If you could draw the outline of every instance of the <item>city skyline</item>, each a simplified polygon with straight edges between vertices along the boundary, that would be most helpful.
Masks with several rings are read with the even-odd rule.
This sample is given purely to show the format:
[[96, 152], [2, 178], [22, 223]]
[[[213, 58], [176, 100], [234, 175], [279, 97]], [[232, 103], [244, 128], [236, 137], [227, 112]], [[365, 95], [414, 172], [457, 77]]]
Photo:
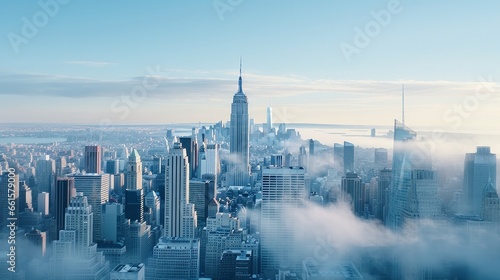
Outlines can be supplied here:
[[0, 241], [1, 279], [124, 279], [150, 280], [171, 279], [256, 280], [371, 279], [497, 279], [499, 274], [500, 244], [500, 166], [496, 155], [500, 149], [500, 95], [498, 16], [499, 2], [487, 0], [479, 4], [463, 0], [448, 2], [389, 0], [361, 3], [354, 1], [243, 0], [177, 1], [100, 1], [40, 0], [36, 2], [6, 2], [0, 10], [0, 97]]
[[[401, 84], [405, 83], [407, 103], [407, 123], [413, 126], [432, 126], [456, 131], [488, 129], [488, 119], [499, 115], [495, 109], [498, 99], [494, 94], [498, 88], [497, 56], [490, 56], [498, 47], [493, 22], [498, 21], [492, 12], [498, 4], [492, 1], [479, 5], [459, 0], [452, 7], [439, 3], [416, 2], [392, 0], [366, 4], [320, 1], [322, 7], [293, 1], [288, 12], [279, 10], [281, 2], [260, 4], [246, 1], [233, 1], [234, 5], [222, 12], [218, 5], [224, 1], [200, 3], [169, 3], [153, 2], [149, 5], [130, 4], [122, 6], [119, 13], [110, 13], [114, 4], [99, 3], [100, 10], [84, 13], [93, 7], [72, 2], [58, 5], [48, 12], [38, 3], [9, 3], [9, 14], [2, 17], [0, 32], [5, 34], [0, 50], [7, 55], [0, 70], [1, 96], [8, 103], [22, 102], [28, 115], [12, 107], [2, 111], [2, 122], [36, 122], [100, 124], [199, 122], [208, 118], [212, 122], [229, 119], [228, 98], [234, 91], [238, 57], [243, 56], [245, 63], [246, 92], [251, 100], [249, 107], [250, 117], [261, 123], [266, 122], [266, 108], [269, 103], [273, 109], [275, 123], [289, 122], [389, 125], [400, 113]], [[48, 14], [46, 24], [36, 25], [32, 16], [40, 12]], [[361, 44], [360, 33], [368, 33], [366, 44]], [[126, 20], [132, 16], [139, 18], [133, 25]], [[465, 23], [461, 19], [473, 16], [477, 19]], [[96, 52], [90, 43], [98, 43], [100, 52]], [[197, 113], [182, 115], [181, 110], [189, 110]], [[29, 23], [34, 24], [33, 34], [29, 33]], [[131, 32], [118, 32], [117, 25]], [[136, 91], [144, 82], [150, 86]], [[425, 23], [418, 15], [426, 12]], [[442, 16], [453, 15], [445, 22]], [[191, 22], [195, 17], [202, 25]], [[257, 11], [261, 15], [257, 20], [254, 16]], [[66, 38], [60, 45], [58, 38]], [[161, 110], [168, 105], [172, 110]], [[475, 44], [484, 41], [489, 44]]]

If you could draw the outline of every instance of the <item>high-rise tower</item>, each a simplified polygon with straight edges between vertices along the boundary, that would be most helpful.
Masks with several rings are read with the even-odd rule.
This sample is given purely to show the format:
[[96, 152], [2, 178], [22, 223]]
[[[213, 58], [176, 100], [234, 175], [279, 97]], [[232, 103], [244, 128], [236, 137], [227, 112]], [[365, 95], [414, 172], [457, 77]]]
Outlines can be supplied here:
[[490, 181], [495, 187], [496, 179], [496, 155], [490, 152], [490, 147], [485, 146], [481, 146], [477, 148], [476, 153], [468, 153], [465, 155], [464, 172], [464, 191], [466, 211], [469, 214], [481, 216], [481, 213], [483, 205], [483, 193], [485, 186], [487, 186]]
[[263, 271], [271, 270], [279, 268], [280, 263], [296, 264], [300, 258], [298, 252], [290, 246], [290, 242], [293, 238], [293, 232], [292, 228], [297, 225], [292, 224], [293, 219], [289, 211], [286, 211], [287, 207], [301, 207], [306, 191], [306, 176], [304, 167], [265, 167], [262, 171], [262, 193], [261, 216], [261, 263]]
[[87, 173], [100, 173], [101, 169], [101, 147], [99, 146], [85, 146], [85, 164], [84, 169], [85, 169]]
[[269, 106], [267, 108], [267, 128], [269, 132], [272, 132], [273, 127], [272, 114], [272, 108], [273, 107]]
[[240, 61], [240, 73], [238, 85], [238, 92], [234, 95], [231, 107], [230, 130], [230, 153], [233, 158], [233, 162], [231, 165], [229, 180], [230, 185], [245, 185], [248, 183], [249, 173], [249, 125], [248, 102], [247, 98], [242, 89], [241, 64], [241, 59]]
[[126, 218], [132, 221], [136, 220], [140, 223], [143, 222], [144, 212], [144, 195], [142, 187], [142, 162], [137, 150], [133, 149], [128, 159], [127, 168], [127, 175], [125, 195], [125, 212]]
[[142, 189], [142, 162], [140, 156], [137, 151], [137, 150], [134, 149], [130, 155], [128, 159], [127, 168], [127, 180], [126, 178], [127, 189], [136, 190]]
[[193, 204], [188, 204], [189, 200], [189, 166], [187, 154], [181, 143], [174, 143], [173, 149], [171, 149], [167, 158], [165, 181], [165, 214], [164, 235], [168, 237], [183, 237], [194, 238], [194, 229], [196, 226], [196, 214]]

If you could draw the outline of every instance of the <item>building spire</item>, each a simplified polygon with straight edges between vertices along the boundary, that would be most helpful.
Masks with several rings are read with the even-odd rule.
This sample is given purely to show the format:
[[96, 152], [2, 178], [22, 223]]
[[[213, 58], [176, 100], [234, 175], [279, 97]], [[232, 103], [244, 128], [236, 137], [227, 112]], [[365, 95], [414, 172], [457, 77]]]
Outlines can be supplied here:
[[242, 76], [241, 78], [242, 72], [242, 59], [240, 55], [240, 72], [239, 76], [238, 89], [238, 93], [243, 93], [242, 88]]

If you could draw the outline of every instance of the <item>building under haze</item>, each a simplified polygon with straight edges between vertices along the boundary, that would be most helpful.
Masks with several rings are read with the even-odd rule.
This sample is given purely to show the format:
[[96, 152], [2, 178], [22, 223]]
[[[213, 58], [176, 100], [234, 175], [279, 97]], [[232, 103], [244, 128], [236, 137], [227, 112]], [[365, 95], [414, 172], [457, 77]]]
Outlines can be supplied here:
[[354, 146], [351, 142], [344, 141], [343, 150], [343, 159], [344, 173], [350, 172], [354, 172]]
[[272, 108], [273, 107], [269, 106], [267, 108], [267, 114], [266, 123], [268, 132], [272, 132], [273, 130], [273, 125], [272, 112]]
[[362, 217], [364, 213], [365, 195], [365, 188], [362, 182], [360, 177], [355, 173], [351, 172], [347, 172], [342, 178], [341, 185], [341, 200], [346, 202], [350, 205], [352, 210], [357, 216]]
[[393, 159], [391, 188], [389, 192], [389, 200], [387, 220], [387, 225], [393, 229], [400, 229], [404, 224], [404, 210], [406, 206], [408, 196], [408, 192], [411, 186], [411, 171], [414, 165], [413, 160], [412, 153], [416, 147], [414, 144], [415, 143], [417, 134], [407, 126], [395, 120], [394, 129], [394, 140]]
[[333, 151], [334, 161], [334, 165], [335, 169], [339, 172], [343, 172], [344, 170], [344, 161], [343, 157], [344, 153], [344, 149], [343, 145], [338, 143], [334, 143]]
[[66, 208], [65, 229], [60, 231], [59, 240], [53, 241], [53, 254], [50, 263], [50, 279], [58, 280], [67, 279], [98, 279], [102, 280], [109, 279], [109, 263], [104, 257], [102, 252], [97, 252], [97, 245], [93, 239], [93, 217], [92, 206], [88, 203], [87, 198], [82, 192], [78, 192], [75, 197], [71, 198], [70, 205]]
[[238, 85], [238, 90], [233, 97], [233, 101], [231, 105], [230, 128], [230, 150], [231, 160], [229, 172], [229, 185], [238, 186], [246, 186], [248, 182], [250, 173], [249, 160], [249, 123], [248, 100], [242, 89], [241, 64], [240, 62], [240, 73]]
[[465, 155], [463, 188], [465, 201], [465, 212], [468, 214], [480, 217], [483, 206], [483, 194], [485, 187], [487, 187], [490, 180], [495, 190], [496, 178], [496, 155], [490, 152], [490, 147], [485, 146], [477, 147], [476, 153], [468, 153]]
[[298, 225], [293, 223], [293, 218], [288, 213], [287, 209], [291, 207], [293, 208], [302, 207], [306, 192], [306, 186], [305, 171], [303, 167], [266, 167], [262, 169], [262, 189], [261, 224], [261, 268], [263, 272], [277, 270], [281, 262], [296, 264], [298, 255], [295, 247], [290, 246], [290, 242], [293, 238], [293, 228]]

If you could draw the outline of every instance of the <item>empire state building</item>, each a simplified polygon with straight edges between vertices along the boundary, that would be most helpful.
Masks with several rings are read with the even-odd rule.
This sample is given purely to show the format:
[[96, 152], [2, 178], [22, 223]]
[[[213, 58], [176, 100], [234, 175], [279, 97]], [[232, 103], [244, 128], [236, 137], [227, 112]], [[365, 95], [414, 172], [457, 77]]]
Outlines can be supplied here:
[[241, 64], [241, 59], [240, 62], [240, 73], [238, 85], [238, 90], [235, 94], [231, 106], [230, 131], [230, 144], [231, 166], [229, 173], [229, 184], [235, 186], [243, 186], [247, 185], [249, 178], [249, 125], [248, 102], [247, 98], [242, 89]]

